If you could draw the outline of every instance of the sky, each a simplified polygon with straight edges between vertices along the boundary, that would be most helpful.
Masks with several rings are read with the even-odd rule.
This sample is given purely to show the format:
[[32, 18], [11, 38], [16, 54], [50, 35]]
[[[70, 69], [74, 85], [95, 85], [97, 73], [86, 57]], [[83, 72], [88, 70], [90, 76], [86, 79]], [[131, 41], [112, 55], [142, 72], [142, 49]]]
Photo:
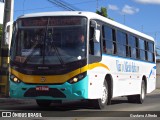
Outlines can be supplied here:
[[[160, 8], [160, 0], [62, 0], [70, 4], [75, 7], [79, 10], [84, 11], [88, 11], [95, 12], [98, 8], [98, 10], [102, 7], [106, 7], [108, 11], [108, 16], [113, 19], [115, 21], [120, 23], [147, 34], [153, 37], [156, 41], [156, 45], [160, 48], [160, 14], [159, 16]], [[47, 0], [15, 0], [14, 3], [14, 20], [16, 20], [18, 16], [29, 13], [43, 12], [52, 11], [64, 11], [64, 9], [59, 7], [58, 7]]]

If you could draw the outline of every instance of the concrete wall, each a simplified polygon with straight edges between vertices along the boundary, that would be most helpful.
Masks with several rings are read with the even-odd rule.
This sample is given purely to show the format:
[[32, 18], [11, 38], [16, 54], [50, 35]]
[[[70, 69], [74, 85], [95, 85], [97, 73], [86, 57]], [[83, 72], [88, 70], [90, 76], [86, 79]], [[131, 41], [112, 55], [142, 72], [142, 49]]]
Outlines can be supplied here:
[[157, 63], [156, 67], [157, 69], [157, 75], [156, 78], [157, 76], [156, 81], [156, 87], [160, 89], [160, 60], [158, 60]]

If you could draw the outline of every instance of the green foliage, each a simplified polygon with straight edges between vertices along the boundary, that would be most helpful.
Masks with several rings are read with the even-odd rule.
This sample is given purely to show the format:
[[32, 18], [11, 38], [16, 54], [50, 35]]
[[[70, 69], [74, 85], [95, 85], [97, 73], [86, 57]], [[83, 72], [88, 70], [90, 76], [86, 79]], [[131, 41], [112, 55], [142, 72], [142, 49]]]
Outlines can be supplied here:
[[106, 7], [101, 7], [101, 9], [100, 10], [96, 10], [96, 13], [100, 15], [110, 19], [113, 20], [113, 19], [108, 16], [107, 9]]
[[101, 9], [96, 11], [96, 13], [105, 17], [108, 17], [107, 10], [105, 7], [101, 7]]

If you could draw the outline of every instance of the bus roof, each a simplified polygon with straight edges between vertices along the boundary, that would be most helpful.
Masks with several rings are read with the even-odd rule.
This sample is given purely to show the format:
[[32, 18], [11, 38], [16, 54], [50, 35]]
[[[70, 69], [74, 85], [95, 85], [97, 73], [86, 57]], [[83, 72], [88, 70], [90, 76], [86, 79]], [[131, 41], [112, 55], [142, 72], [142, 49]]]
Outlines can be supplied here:
[[84, 16], [90, 19], [97, 19], [105, 22], [111, 25], [119, 28], [123, 30], [127, 31], [131, 33], [139, 36], [149, 40], [154, 41], [154, 38], [148, 35], [133, 29], [124, 25], [109, 19], [104, 17], [92, 12], [78, 11], [57, 11], [55, 12], [44, 12], [38, 13], [26, 14], [22, 16], [18, 17], [21, 18], [35, 17], [50, 16]]

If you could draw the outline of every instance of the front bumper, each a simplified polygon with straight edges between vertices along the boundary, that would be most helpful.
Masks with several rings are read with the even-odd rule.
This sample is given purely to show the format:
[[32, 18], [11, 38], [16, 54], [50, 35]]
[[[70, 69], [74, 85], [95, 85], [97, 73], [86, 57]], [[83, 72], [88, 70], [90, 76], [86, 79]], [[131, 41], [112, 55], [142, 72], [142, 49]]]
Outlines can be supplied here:
[[[26, 84], [22, 82], [20, 83], [14, 83], [14, 82], [10, 80], [10, 97], [15, 98], [28, 98], [39, 99], [56, 100], [72, 100], [87, 99], [88, 97], [88, 76], [86, 76], [86, 77], [79, 81], [79, 82], [72, 84], [65, 82], [64, 84], [58, 85], [44, 85], [36, 84], [38, 85], [32, 84]], [[47, 86], [49, 87], [49, 91], [37, 91], [36, 88], [38, 86]]]

